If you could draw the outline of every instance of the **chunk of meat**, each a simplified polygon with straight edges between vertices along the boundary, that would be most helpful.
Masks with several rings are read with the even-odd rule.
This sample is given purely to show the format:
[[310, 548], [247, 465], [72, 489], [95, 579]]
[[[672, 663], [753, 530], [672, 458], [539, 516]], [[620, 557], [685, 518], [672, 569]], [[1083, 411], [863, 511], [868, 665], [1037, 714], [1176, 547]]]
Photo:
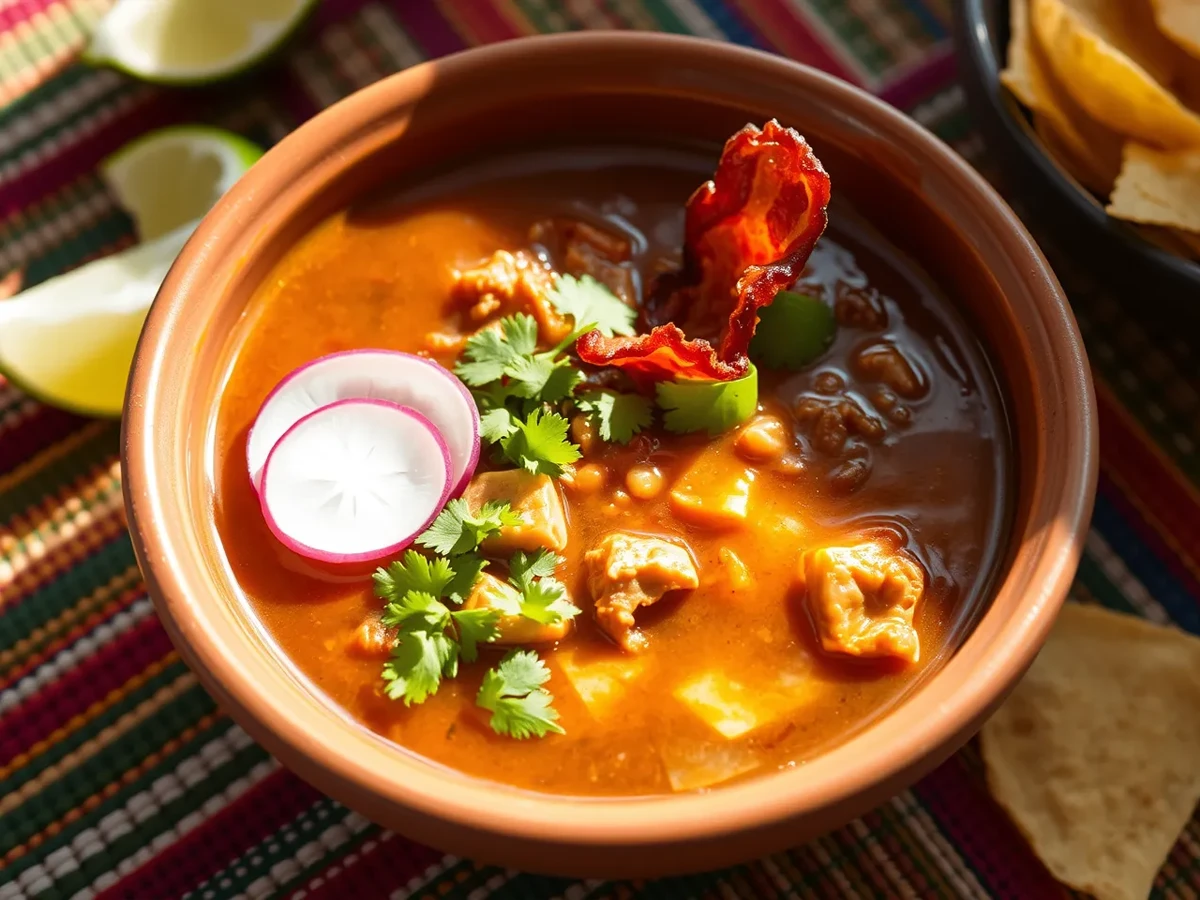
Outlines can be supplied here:
[[823, 648], [828, 651], [866, 658], [893, 657], [915, 663], [919, 658], [919, 637], [913, 625], [913, 617], [924, 592], [924, 572], [910, 556], [875, 542], [865, 542], [847, 547], [827, 547], [806, 551], [801, 558], [798, 575], [800, 586], [806, 591], [807, 606]]
[[681, 520], [706, 528], [730, 528], [742, 525], [746, 520], [751, 487], [756, 477], [756, 470], [745, 465], [724, 442], [709, 445], [677, 480], [670, 493], [670, 506], [673, 514]]
[[554, 625], [542, 624], [513, 611], [518, 600], [513, 589], [498, 578], [484, 572], [463, 605], [468, 609], [493, 609], [501, 614], [497, 624], [500, 635], [493, 643], [500, 646], [556, 642], [564, 638], [571, 629], [571, 620], [564, 619]]
[[483, 323], [497, 316], [527, 311], [537, 321], [541, 338], [545, 343], [556, 344], [570, 333], [571, 326], [568, 320], [559, 314], [548, 298], [554, 284], [554, 274], [537, 258], [523, 251], [511, 252], [500, 250], [479, 267], [457, 273], [452, 295], [459, 303], [469, 306], [468, 317], [476, 323]]
[[833, 398], [807, 396], [802, 398], [797, 405], [795, 414], [797, 422], [803, 426], [810, 436], [814, 447], [820, 452], [830, 456], [842, 454], [850, 435], [857, 435], [873, 442], [882, 438], [885, 430], [883, 423], [880, 419], [865, 412], [855, 400], [844, 396]]
[[349, 642], [348, 651], [351, 655], [371, 659], [376, 658], [385, 659], [389, 656], [396, 639], [396, 629], [385, 626], [377, 615], [369, 615], [356, 629]]
[[658, 538], [614, 531], [605, 536], [597, 546], [584, 555], [589, 589], [595, 604], [596, 618], [602, 629], [627, 651], [638, 652], [648, 644], [645, 635], [635, 627], [634, 611], [640, 607], [653, 605], [668, 591], [696, 588], [699, 583], [696, 567], [686, 547]]
[[919, 399], [929, 390], [925, 380], [916, 368], [907, 358], [901, 349], [887, 342], [880, 342], [869, 345], [856, 353], [853, 360], [854, 367], [861, 377], [884, 384], [901, 397], [908, 399]]
[[504, 527], [481, 544], [483, 551], [489, 555], [506, 556], [520, 550], [532, 552], [540, 548], [561, 551], [566, 547], [568, 538], [566, 515], [563, 501], [553, 479], [546, 475], [534, 475], [521, 470], [503, 470], [477, 474], [471, 481], [462, 495], [472, 513], [477, 513], [487, 501], [506, 502], [525, 519], [522, 525]]
[[537, 222], [530, 228], [530, 240], [547, 248], [559, 262], [563, 271], [575, 276], [589, 275], [604, 284], [625, 302], [632, 304], [637, 300], [633, 271], [622, 264], [630, 261], [632, 248], [628, 238], [579, 220], [567, 218], [554, 218]]

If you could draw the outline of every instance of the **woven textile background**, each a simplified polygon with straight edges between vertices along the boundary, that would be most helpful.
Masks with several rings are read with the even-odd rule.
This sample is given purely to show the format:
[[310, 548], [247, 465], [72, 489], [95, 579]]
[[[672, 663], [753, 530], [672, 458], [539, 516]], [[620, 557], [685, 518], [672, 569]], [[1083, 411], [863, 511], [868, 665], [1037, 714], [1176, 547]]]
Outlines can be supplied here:
[[[0, 900], [33, 897], [175, 898], [584, 897], [992, 897], [1025, 900], [1064, 896], [987, 793], [977, 752], [971, 745], [923, 781], [860, 820], [814, 843], [728, 871], [690, 878], [628, 883], [574, 883], [481, 867], [409, 842], [360, 818], [287, 773], [217, 709], [173, 651], [147, 600], [121, 519], [117, 423], [85, 420], [39, 405], [0, 380]], [[980, 149], [965, 117], [948, 38], [948, 0], [327, 0], [271, 66], [230, 85], [190, 91], [160, 89], [71, 63], [90, 27], [112, 0], [0, 0], [0, 276], [21, 269], [27, 285], [133, 243], [132, 226], [94, 172], [97, 161], [142, 131], [179, 121], [213, 122], [268, 145], [325, 105], [399, 68], [468, 46], [534, 32], [584, 28], [661, 29], [727, 39], [791, 56], [858, 83], [915, 116], [971, 159]], [[1096, 602], [1200, 632], [1200, 344], [1150, 316], [1156, 297], [1117, 299], [1088, 284], [1081, 267], [1050, 253], [1073, 298], [1095, 370], [1100, 410], [1102, 473], [1093, 526], [1074, 591], [1076, 601]], [[1192, 820], [1156, 883], [1156, 897], [1196, 898], [1200, 892], [1200, 820]]]

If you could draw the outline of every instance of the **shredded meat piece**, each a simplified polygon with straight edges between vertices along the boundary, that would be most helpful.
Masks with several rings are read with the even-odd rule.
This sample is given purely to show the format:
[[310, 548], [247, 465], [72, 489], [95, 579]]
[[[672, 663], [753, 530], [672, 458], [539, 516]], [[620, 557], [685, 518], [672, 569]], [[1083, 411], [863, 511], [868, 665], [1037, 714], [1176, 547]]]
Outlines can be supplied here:
[[901, 349], [888, 342], [878, 342], [870, 345], [858, 351], [853, 358], [853, 366], [864, 379], [883, 383], [902, 398], [909, 399], [918, 399], [927, 392], [928, 386], [915, 367], [908, 360]]
[[468, 308], [467, 315], [473, 323], [483, 323], [497, 315], [527, 312], [537, 320], [542, 339], [548, 343], [558, 343], [572, 330], [569, 321], [558, 313], [548, 298], [553, 285], [554, 275], [542, 262], [524, 251], [511, 252], [500, 250], [479, 267], [456, 273], [453, 298]]
[[579, 220], [566, 218], [553, 218], [536, 222], [530, 229], [530, 240], [546, 248], [561, 265], [563, 271], [575, 276], [589, 275], [604, 284], [625, 302], [632, 304], [636, 302], [637, 294], [633, 271], [622, 264], [630, 261], [632, 250], [630, 242], [627, 238]]
[[888, 318], [886, 310], [878, 292], [873, 289], [864, 289], [850, 286], [844, 283], [839, 283], [834, 306], [835, 318], [840, 326], [871, 331], [882, 331], [888, 326]]
[[875, 541], [845, 547], [827, 547], [808, 551], [802, 555], [798, 576], [800, 585], [806, 591], [808, 608], [823, 648], [828, 651], [859, 657], [895, 657], [912, 663], [919, 660], [919, 637], [913, 625], [913, 617], [924, 590], [924, 573], [920, 566], [905, 553], [892, 550]]
[[595, 603], [596, 618], [602, 629], [628, 652], [638, 652], [648, 644], [645, 635], [635, 627], [634, 611], [639, 607], [653, 605], [668, 591], [697, 588], [699, 582], [696, 568], [688, 549], [662, 539], [618, 532], [605, 535], [597, 547], [585, 553], [584, 560], [588, 575], [588, 586]]
[[795, 413], [797, 422], [806, 427], [815, 448], [826, 455], [835, 456], [844, 451], [849, 435], [854, 434], [873, 442], [882, 438], [885, 430], [881, 420], [865, 412], [857, 402], [845, 397], [828, 399], [823, 397], [806, 396], [799, 401]]

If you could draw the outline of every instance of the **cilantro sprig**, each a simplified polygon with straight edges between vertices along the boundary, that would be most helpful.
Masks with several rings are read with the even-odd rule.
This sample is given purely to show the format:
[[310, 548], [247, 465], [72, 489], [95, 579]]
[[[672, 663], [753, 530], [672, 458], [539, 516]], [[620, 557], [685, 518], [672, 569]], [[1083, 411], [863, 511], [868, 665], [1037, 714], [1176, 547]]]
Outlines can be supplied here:
[[520, 740], [535, 736], [542, 737], [551, 732], [561, 734], [565, 733], [558, 721], [558, 712], [552, 707], [553, 697], [543, 686], [550, 679], [550, 672], [534, 651], [514, 650], [507, 654], [500, 664], [486, 673], [476, 698], [477, 705], [492, 713], [489, 723], [495, 732]]
[[569, 599], [565, 585], [554, 577], [555, 569], [564, 560], [549, 550], [541, 549], [531, 555], [519, 550], [511, 559], [509, 565], [510, 576], [509, 583], [518, 592], [518, 608], [521, 615], [543, 625], [554, 625], [577, 616], [580, 611]]
[[[412, 549], [373, 575], [375, 594], [386, 602], [381, 623], [396, 630], [395, 645], [381, 672], [386, 695], [407, 705], [420, 704], [438, 692], [442, 682], [457, 676], [460, 663], [478, 660], [479, 646], [499, 640], [502, 616], [521, 616], [547, 626], [571, 619], [579, 612], [554, 574], [562, 558], [544, 549], [530, 555], [519, 551], [509, 561], [509, 578], [499, 607], [463, 607], [488, 563], [478, 554], [482, 542], [505, 526], [519, 525], [523, 520], [508, 504], [488, 502], [475, 514], [464, 500], [458, 498], [448, 504], [416, 542], [438, 555], [430, 557]], [[520, 662], [510, 664], [513, 654], [485, 674], [478, 703], [492, 713], [492, 727], [499, 733], [519, 738], [563, 732], [551, 704], [552, 696], [541, 687], [550, 675], [534, 651], [522, 651]], [[541, 680], [532, 684], [531, 671]]]

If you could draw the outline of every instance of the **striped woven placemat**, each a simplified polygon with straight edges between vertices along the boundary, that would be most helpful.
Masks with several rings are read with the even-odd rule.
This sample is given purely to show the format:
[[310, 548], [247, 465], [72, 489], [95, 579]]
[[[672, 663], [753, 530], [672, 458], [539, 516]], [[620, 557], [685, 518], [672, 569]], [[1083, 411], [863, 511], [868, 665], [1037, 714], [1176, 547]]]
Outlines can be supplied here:
[[[621, 883], [576, 883], [475, 866], [392, 835], [316, 792], [280, 766], [218, 711], [173, 651], [147, 600], [122, 522], [115, 423], [87, 421], [37, 404], [0, 380], [0, 900], [30, 897], [589, 897], [1058, 897], [1069, 893], [1052, 880], [987, 793], [977, 752], [971, 745], [912, 788], [845, 828], [808, 845], [730, 870], [691, 878]], [[324, 106], [398, 68], [471, 45], [538, 31], [617, 27], [688, 32], [752, 45], [813, 63], [878, 93], [934, 130], [970, 158], [977, 150], [955, 82], [944, 0], [325, 0], [302, 32], [269, 67], [231, 85], [188, 91], [158, 89], [72, 62], [89, 29], [112, 0], [0, 0], [0, 274], [21, 268], [27, 285], [133, 242], [132, 226], [93, 170], [98, 160], [144, 130], [179, 121], [210, 121], [269, 144]], [[1057, 256], [1054, 262], [1069, 285], [1098, 380], [1102, 468], [1099, 498], [1074, 596], [1200, 631], [1200, 366], [1186, 335], [1130, 311]], [[1200, 820], [1192, 821], [1160, 873], [1155, 896], [1195, 898], [1200, 890]]]

